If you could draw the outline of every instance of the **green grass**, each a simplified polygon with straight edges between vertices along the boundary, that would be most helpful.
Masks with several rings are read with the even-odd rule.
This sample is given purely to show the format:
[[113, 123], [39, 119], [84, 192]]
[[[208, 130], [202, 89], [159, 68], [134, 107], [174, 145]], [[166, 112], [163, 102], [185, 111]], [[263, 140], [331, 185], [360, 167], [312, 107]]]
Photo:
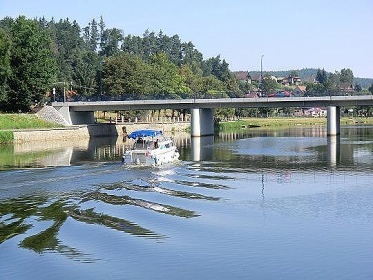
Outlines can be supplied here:
[[[218, 128], [220, 130], [230, 130], [239, 129], [243, 127], [247, 127], [250, 125], [263, 127], [270, 128], [275, 128], [293, 126], [305, 126], [326, 125], [327, 121], [327, 117], [321, 118], [314, 118], [286, 117], [281, 118], [246, 118], [238, 121], [224, 122], [219, 123]], [[340, 119], [342, 125], [351, 124], [373, 124], [373, 118], [349, 118], [345, 117]]]
[[14, 139], [12, 130], [17, 129], [27, 129], [48, 128], [61, 127], [61, 125], [56, 124], [47, 122], [40, 119], [35, 115], [31, 114], [0, 114], [0, 144], [11, 143]]
[[12, 142], [14, 138], [13, 133], [12, 131], [1, 131], [0, 129], [0, 144], [7, 143], [8, 143]]
[[47, 122], [40, 119], [35, 115], [31, 114], [0, 114], [0, 130], [15, 129], [41, 128], [48, 128], [59, 127], [60, 125], [52, 123]]

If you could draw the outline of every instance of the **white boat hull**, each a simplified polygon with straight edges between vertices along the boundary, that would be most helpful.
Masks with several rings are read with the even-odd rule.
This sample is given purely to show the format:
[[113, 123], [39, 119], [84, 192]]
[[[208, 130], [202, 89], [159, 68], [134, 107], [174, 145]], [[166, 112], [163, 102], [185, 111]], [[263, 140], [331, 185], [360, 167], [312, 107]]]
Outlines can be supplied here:
[[155, 166], [177, 161], [179, 157], [179, 153], [171, 138], [164, 137], [161, 131], [153, 130], [138, 130], [131, 133], [128, 137], [131, 139], [135, 140], [135, 141], [131, 150], [127, 150], [123, 155], [122, 162], [127, 165], [136, 165]]
[[125, 152], [123, 156], [122, 162], [127, 165], [134, 165], [153, 166], [157, 166], [173, 162], [179, 160], [179, 153], [176, 148], [175, 149], [163, 150], [165, 151], [159, 150], [155, 150], [151, 151], [145, 150], [130, 150]]

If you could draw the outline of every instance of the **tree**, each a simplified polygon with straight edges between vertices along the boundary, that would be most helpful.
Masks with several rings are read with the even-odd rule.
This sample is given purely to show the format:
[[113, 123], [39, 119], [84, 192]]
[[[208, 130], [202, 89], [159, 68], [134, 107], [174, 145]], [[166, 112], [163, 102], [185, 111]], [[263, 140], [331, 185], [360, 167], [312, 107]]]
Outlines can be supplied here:
[[99, 69], [99, 59], [98, 54], [89, 50], [83, 50], [76, 53], [76, 55], [72, 65], [73, 66], [73, 70], [72, 74], [73, 80], [77, 83], [78, 87], [76, 88], [81, 94], [86, 96], [91, 95], [97, 91], [97, 84], [96, 79]]
[[87, 27], [83, 28], [84, 34], [83, 33], [83, 38], [89, 50], [96, 52], [99, 39], [99, 36], [98, 25], [95, 19], [92, 19], [92, 20], [88, 25]]
[[53, 20], [48, 23], [48, 30], [51, 35], [52, 40], [52, 45], [53, 51], [56, 57], [58, 69], [58, 74], [56, 82], [74, 82], [74, 65], [76, 62], [77, 57], [79, 57], [81, 52], [87, 49], [83, 40], [80, 34], [82, 30], [76, 21], [70, 22], [68, 18], [64, 20], [60, 20], [57, 24]]
[[373, 84], [371, 84], [371, 85], [368, 89], [373, 95]]
[[49, 34], [44, 30], [40, 30], [36, 20], [28, 20], [22, 15], [12, 23], [10, 29], [12, 41], [12, 48], [10, 56], [10, 64], [13, 72], [9, 78], [9, 91], [7, 103], [7, 107], [9, 111], [28, 111], [31, 105], [35, 100], [40, 102], [56, 77], [57, 67], [54, 55], [51, 49], [51, 39]]
[[235, 116], [235, 109], [233, 108], [217, 108], [216, 110], [215, 108], [214, 116], [219, 119], [227, 121], [231, 118]]
[[215, 95], [217, 95], [217, 97], [221, 97], [222, 92], [224, 92], [225, 88], [224, 83], [216, 78], [215, 76], [211, 75], [209, 75], [209, 76], [201, 78], [202, 86], [201, 92], [204, 94], [200, 97], [212, 97]]
[[108, 29], [104, 30], [102, 35], [101, 38], [101, 44], [100, 42], [101, 48], [100, 55], [109, 57], [118, 53], [120, 49], [120, 45], [123, 40], [124, 40], [123, 31], [119, 29], [115, 28], [111, 28], [113, 29]]
[[104, 33], [106, 29], [105, 27], [106, 27], [105, 23], [102, 16], [100, 18], [100, 22], [98, 23], [99, 33], [99, 39], [100, 51], [101, 53], [103, 49], [105, 44]]
[[355, 87], [354, 88], [357, 92], [361, 92], [362, 90], [362, 88], [359, 84], [355, 83]]
[[189, 43], [183, 43], [181, 44], [181, 48], [182, 64], [192, 64], [193, 62], [199, 65], [200, 69], [202, 67], [203, 57], [202, 53], [195, 49], [195, 47], [192, 42], [187, 42]]
[[121, 53], [119, 54], [108, 58], [104, 61], [103, 68], [103, 80], [105, 93], [111, 95], [123, 95], [128, 98], [133, 99], [140, 99], [147, 90], [148, 80], [147, 71], [147, 65], [142, 61], [140, 57], [128, 54], [129, 53]]
[[346, 70], [345, 68], [341, 70], [340, 75], [340, 86], [343, 88], [348, 88], [352, 87], [353, 83], [353, 80], [354, 76], [352, 70], [347, 68]]
[[339, 72], [337, 71], [334, 72], [336, 73], [330, 73], [328, 77], [327, 82], [325, 86], [326, 90], [329, 94], [330, 95], [339, 90], [341, 86], [340, 78], [341, 76]]
[[149, 92], [155, 94], [155, 97], [160, 98], [170, 97], [175, 98], [180, 98], [180, 94], [185, 93], [191, 91], [185, 84], [185, 80], [183, 76], [179, 74], [179, 70], [177, 66], [168, 60], [166, 53], [160, 53], [153, 56], [150, 64], [150, 68], [149, 77], [151, 77], [150, 81], [150, 85]]
[[8, 34], [4, 31], [0, 29], [0, 109], [5, 105], [4, 103], [7, 99], [7, 87], [8, 83], [7, 83], [12, 71], [11, 70], [10, 58], [11, 52], [11, 41]]
[[306, 90], [308, 95], [317, 96], [321, 96], [325, 91], [325, 86], [321, 84], [317, 83], [318, 84], [311, 83], [307, 83], [306, 86]]
[[121, 46], [121, 50], [132, 55], [137, 55], [141, 57], [143, 56], [143, 51], [142, 40], [143, 42], [142, 37], [129, 35], [124, 38]]
[[326, 71], [324, 69], [322, 70], [318, 69], [317, 72], [315, 80], [321, 84], [325, 86], [326, 84], [328, 79]]
[[[201, 79], [202, 77], [202, 73], [199, 75], [193, 71], [193, 65], [184, 65], [180, 67], [179, 71], [180, 75], [184, 78], [185, 84], [190, 90], [193, 93], [201, 92], [202, 90], [202, 83]], [[186, 97], [194, 97], [192, 96], [183, 96]]]
[[276, 90], [278, 86], [278, 85], [277, 81], [272, 79], [271, 77], [267, 75], [267, 77], [266, 75], [262, 81], [262, 89], [263, 93], [267, 94], [267, 95], [272, 92]]
[[149, 32], [149, 30], [146, 30], [143, 35], [142, 45], [143, 59], [148, 62], [151, 60], [152, 56], [157, 54], [157, 48], [158, 42], [157, 44], [157, 39], [154, 32]]
[[202, 68], [204, 73], [204, 76], [207, 76], [211, 74], [221, 81], [225, 81], [229, 79], [229, 71], [228, 64], [225, 60], [221, 61], [220, 56], [219, 54], [218, 56], [210, 58], [207, 61], [203, 62]]

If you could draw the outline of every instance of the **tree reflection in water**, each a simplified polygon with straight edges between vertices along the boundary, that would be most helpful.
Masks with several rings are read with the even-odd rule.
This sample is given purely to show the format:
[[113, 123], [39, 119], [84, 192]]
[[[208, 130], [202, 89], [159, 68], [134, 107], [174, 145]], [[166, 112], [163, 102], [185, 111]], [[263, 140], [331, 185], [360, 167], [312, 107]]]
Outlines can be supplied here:
[[[159, 193], [163, 195], [189, 199], [197, 199], [215, 201], [220, 199], [193, 192], [178, 191], [164, 186], [156, 179], [158, 175], [148, 171], [144, 173], [145, 177], [141, 179], [143, 184], [139, 184], [137, 179], [124, 182], [117, 182], [107, 185], [91, 186], [88, 191], [72, 192], [59, 194], [60, 198], [56, 199], [54, 194], [45, 193], [32, 196], [23, 196], [13, 199], [2, 200], [0, 204], [0, 243], [17, 237], [21, 238], [19, 246], [33, 251], [39, 254], [50, 252], [55, 252], [77, 261], [86, 262], [95, 262], [96, 260], [89, 254], [83, 252], [79, 249], [70, 246], [59, 239], [59, 234], [68, 218], [81, 223], [98, 225], [134, 236], [143, 238], [161, 240], [167, 238], [165, 234], [158, 233], [135, 222], [121, 217], [115, 217], [107, 213], [101, 213], [97, 211], [96, 206], [89, 208], [84, 208], [88, 204], [100, 205], [133, 206], [160, 213], [185, 218], [192, 218], [200, 216], [193, 211], [167, 204], [155, 202], [148, 199], [134, 198], [128, 195], [110, 194], [106, 192], [115, 190], [142, 193]], [[31, 230], [35, 231], [40, 228], [44, 229], [34, 234]]]

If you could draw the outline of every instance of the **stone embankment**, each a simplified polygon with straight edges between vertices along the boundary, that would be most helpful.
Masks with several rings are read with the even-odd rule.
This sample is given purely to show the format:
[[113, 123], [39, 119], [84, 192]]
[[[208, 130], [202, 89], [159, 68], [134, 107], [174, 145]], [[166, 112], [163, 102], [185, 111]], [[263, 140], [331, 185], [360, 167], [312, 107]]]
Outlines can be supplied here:
[[[138, 129], [158, 129], [169, 135], [175, 132], [184, 131], [191, 126], [189, 122], [175, 122], [153, 123], [139, 123], [141, 122], [133, 123], [106, 123], [98, 124], [80, 125], [68, 126], [57, 128], [33, 129], [13, 130], [15, 144], [16, 143], [42, 141], [51, 141], [55, 140], [64, 141], [76, 141], [80, 139], [88, 139], [92, 137], [109, 137], [123, 136], [126, 134]], [[57, 110], [50, 106], [46, 106], [36, 114], [40, 117], [40, 118], [50, 122], [66, 125], [64, 118], [60, 114]]]
[[36, 114], [39, 118], [44, 120], [48, 122], [59, 124], [66, 126], [68, 125], [68, 123], [62, 115], [52, 106], [45, 106], [39, 110]]

